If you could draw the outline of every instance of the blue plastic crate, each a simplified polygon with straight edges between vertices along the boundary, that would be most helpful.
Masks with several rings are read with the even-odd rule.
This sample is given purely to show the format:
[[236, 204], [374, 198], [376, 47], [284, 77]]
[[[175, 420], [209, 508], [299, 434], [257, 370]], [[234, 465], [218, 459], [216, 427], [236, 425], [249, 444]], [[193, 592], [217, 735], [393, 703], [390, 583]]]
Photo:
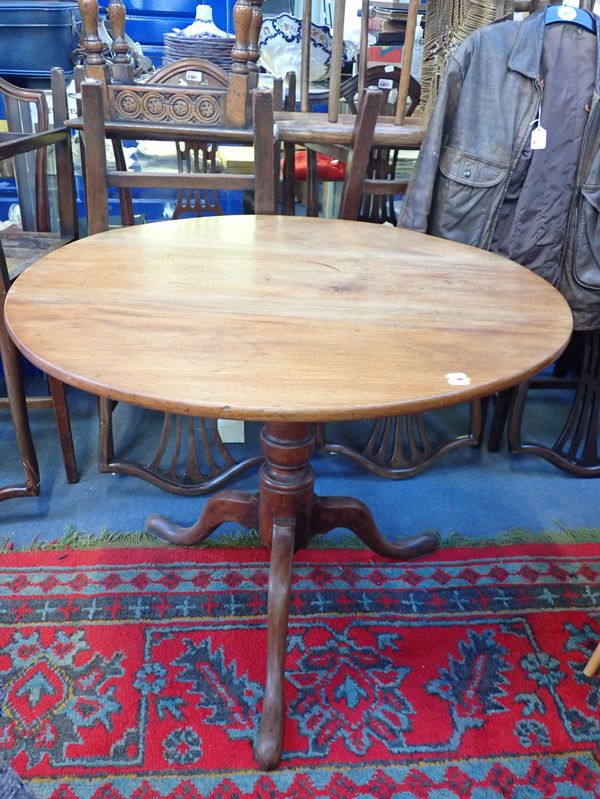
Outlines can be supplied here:
[[[160, 0], [126, 0], [127, 15], [126, 30], [130, 37], [141, 44], [163, 44], [163, 34], [171, 32], [175, 27], [182, 29], [192, 23], [195, 17], [196, 7], [199, 3], [189, 0], [172, 0], [168, 4]], [[214, 23], [223, 30], [233, 35], [233, 22], [232, 13], [235, 0], [208, 0], [205, 4], [211, 6]]]
[[73, 69], [72, 54], [78, 43], [81, 20], [77, 2], [65, 0], [48, 0], [44, 2], [33, 0], [0, 0], [0, 74], [9, 76], [14, 75], [43, 78], [49, 77], [52, 67], [62, 67], [66, 73], [72, 73]]
[[164, 42], [164, 34], [169, 33], [175, 28], [182, 29], [188, 26], [193, 21], [191, 17], [167, 16], [153, 16], [131, 15], [127, 15], [126, 26], [126, 31], [128, 36], [136, 42], [149, 45], [162, 45]]

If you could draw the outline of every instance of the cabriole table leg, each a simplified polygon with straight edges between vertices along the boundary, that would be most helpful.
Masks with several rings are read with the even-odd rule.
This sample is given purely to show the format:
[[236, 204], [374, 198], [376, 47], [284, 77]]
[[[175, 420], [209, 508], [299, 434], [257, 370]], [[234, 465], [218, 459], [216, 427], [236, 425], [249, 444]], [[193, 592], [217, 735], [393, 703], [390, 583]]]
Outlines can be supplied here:
[[269, 576], [267, 622], [267, 664], [264, 699], [259, 735], [256, 747], [256, 757], [262, 769], [269, 770], [277, 766], [281, 753], [284, 723], [284, 695], [285, 661], [290, 593], [295, 534], [293, 520], [275, 520], [273, 531]]

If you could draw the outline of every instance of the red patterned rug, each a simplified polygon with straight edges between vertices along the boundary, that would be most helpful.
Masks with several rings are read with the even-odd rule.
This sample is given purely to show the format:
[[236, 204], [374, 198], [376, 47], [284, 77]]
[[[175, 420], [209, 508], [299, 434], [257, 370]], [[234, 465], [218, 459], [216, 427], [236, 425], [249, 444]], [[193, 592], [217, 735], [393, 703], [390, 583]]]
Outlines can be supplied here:
[[286, 668], [288, 715], [280, 770], [267, 774], [257, 771], [252, 753], [263, 685], [267, 570], [263, 550], [158, 548], [19, 553], [0, 555], [0, 748], [36, 799], [246, 799], [250, 797], [418, 799], [581, 798], [600, 797], [600, 677], [585, 679], [581, 669], [600, 636], [600, 545], [544, 545], [442, 550], [432, 557], [408, 564], [391, 563], [362, 550], [312, 550], [296, 556]]

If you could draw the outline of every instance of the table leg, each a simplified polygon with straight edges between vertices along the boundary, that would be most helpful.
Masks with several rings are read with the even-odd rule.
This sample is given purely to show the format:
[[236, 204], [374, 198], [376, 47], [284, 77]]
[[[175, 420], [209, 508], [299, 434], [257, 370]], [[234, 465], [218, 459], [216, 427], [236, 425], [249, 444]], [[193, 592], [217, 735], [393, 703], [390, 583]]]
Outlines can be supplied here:
[[269, 576], [267, 619], [267, 666], [263, 709], [261, 717], [259, 735], [256, 747], [256, 757], [261, 767], [266, 770], [276, 767], [279, 761], [282, 747], [284, 720], [284, 693], [285, 661], [291, 580], [295, 537], [294, 520], [275, 520], [273, 530]]
[[197, 544], [206, 538], [224, 522], [229, 521], [240, 524], [247, 528], [256, 527], [258, 520], [258, 499], [255, 493], [229, 490], [220, 492], [209, 499], [203, 513], [196, 523], [187, 528], [174, 524], [161, 515], [153, 514], [147, 517], [146, 524], [147, 532], [169, 543], [188, 545]]
[[433, 533], [421, 533], [398, 542], [392, 542], [380, 533], [368, 508], [363, 502], [350, 497], [316, 497], [313, 510], [313, 534], [325, 533], [337, 527], [349, 529], [371, 549], [381, 555], [395, 559], [409, 560], [429, 553], [435, 550], [440, 542]]
[[358, 500], [347, 497], [316, 497], [314, 493], [314, 473], [309, 461], [315, 447], [315, 436], [312, 424], [292, 422], [268, 422], [261, 432], [261, 444], [265, 459], [260, 471], [258, 495], [237, 491], [223, 491], [211, 498], [199, 520], [190, 527], [178, 527], [160, 516], [150, 516], [146, 522], [147, 531], [170, 543], [193, 544], [207, 538], [223, 521], [234, 521], [246, 527], [258, 527], [261, 543], [271, 550], [269, 578], [267, 622], [267, 663], [264, 705], [256, 751], [258, 761], [264, 769], [276, 768], [281, 752], [284, 717], [283, 691], [286, 644], [293, 552], [307, 545], [312, 536], [339, 527], [348, 528], [377, 553], [397, 559], [409, 559], [424, 555], [436, 549], [439, 543], [436, 535], [425, 533], [396, 542], [389, 541], [380, 533], [366, 505]]

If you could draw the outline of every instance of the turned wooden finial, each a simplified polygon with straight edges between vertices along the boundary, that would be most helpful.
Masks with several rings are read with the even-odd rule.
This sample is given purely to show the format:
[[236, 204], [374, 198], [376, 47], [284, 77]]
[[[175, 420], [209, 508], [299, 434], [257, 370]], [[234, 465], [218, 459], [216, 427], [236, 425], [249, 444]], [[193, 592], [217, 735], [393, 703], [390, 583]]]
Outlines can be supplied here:
[[85, 54], [85, 58], [84, 63], [86, 67], [91, 66], [93, 67], [105, 65], [105, 61], [102, 55], [103, 44], [98, 35], [98, 14], [99, 12], [97, 0], [78, 0], [78, 4], [82, 19], [82, 25], [80, 39], [81, 45]]
[[232, 63], [231, 72], [238, 74], [248, 74], [249, 38], [253, 12], [252, 0], [236, 0], [233, 10], [233, 17], [235, 36], [235, 42], [232, 52]]
[[125, 29], [126, 11], [123, 0], [110, 0], [107, 11], [107, 14], [111, 24], [112, 48], [114, 55], [112, 70], [112, 83], [127, 84], [134, 82], [134, 65], [131, 56], [128, 43], [125, 38]]
[[263, 7], [263, 0], [251, 0], [252, 4], [252, 14], [249, 34], [247, 60], [248, 60], [248, 67], [250, 72], [258, 73], [259, 69], [257, 62], [260, 55], [258, 43], [263, 20], [262, 5]]
[[[235, 42], [232, 52], [232, 64], [230, 72], [226, 103], [226, 120], [230, 126], [240, 128], [245, 127], [251, 123], [251, 111], [249, 102], [251, 85], [248, 65], [250, 28], [252, 24], [253, 12], [253, 0], [236, 0], [233, 10], [233, 17], [235, 36]], [[256, 83], [253, 75], [252, 83]]]
[[107, 11], [107, 15], [111, 23], [112, 49], [114, 53], [114, 61], [121, 63], [129, 63], [130, 60], [129, 47], [125, 39], [125, 29], [126, 9], [122, 0], [110, 0]]

